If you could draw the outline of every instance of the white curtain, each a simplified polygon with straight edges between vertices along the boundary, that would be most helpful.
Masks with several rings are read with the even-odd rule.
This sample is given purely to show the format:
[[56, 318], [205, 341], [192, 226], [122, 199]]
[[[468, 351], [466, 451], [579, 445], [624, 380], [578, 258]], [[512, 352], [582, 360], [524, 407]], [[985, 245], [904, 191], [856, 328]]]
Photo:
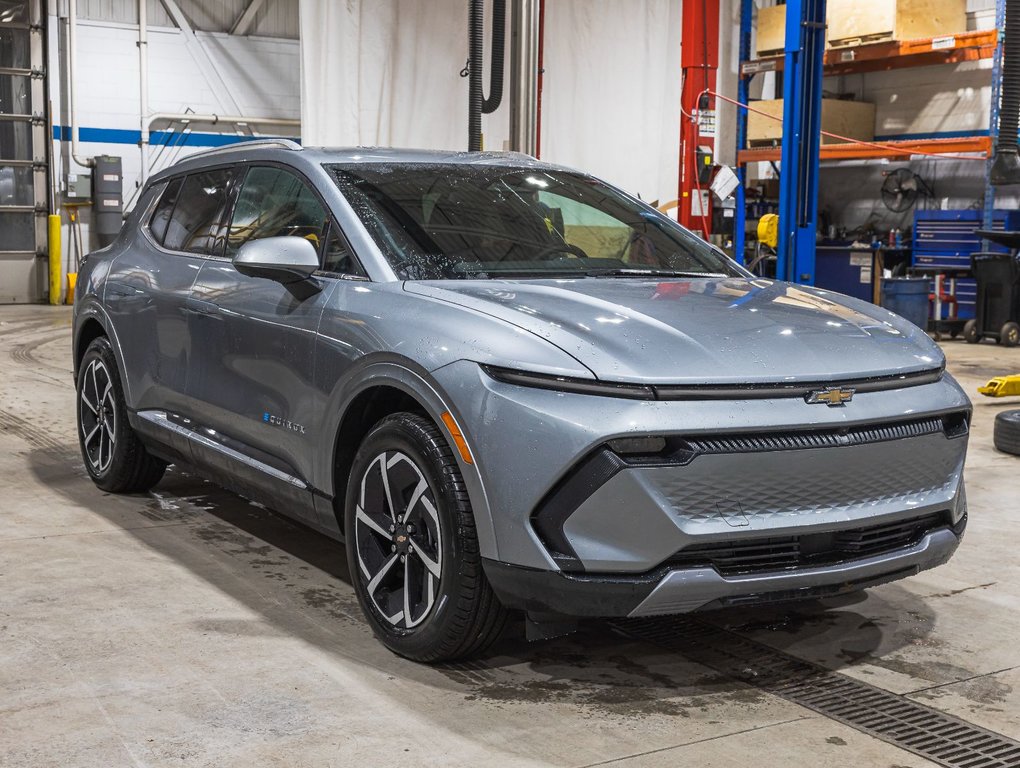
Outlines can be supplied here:
[[[680, 114], [680, 3], [675, 0], [546, 0], [545, 62], [541, 158], [600, 175], [647, 200], [671, 200], [677, 197]], [[302, 140], [308, 146], [388, 146], [462, 150], [467, 146], [467, 79], [458, 76], [467, 58], [468, 0], [301, 0]], [[482, 119], [485, 149], [502, 150], [508, 134], [507, 80], [502, 108]], [[492, 21], [491, 4], [486, 9], [487, 28]]]
[[671, 201], [678, 197], [681, 75], [680, 67], [681, 3], [676, 0], [547, 0], [545, 15], [544, 78], [541, 134], [542, 159], [578, 167], [613, 183], [647, 201]]
[[[302, 77], [302, 140], [308, 146], [382, 146], [456, 150], [467, 149], [468, 80], [459, 76], [467, 59], [468, 0], [300, 0], [300, 26]], [[482, 117], [486, 149], [502, 149], [508, 134], [507, 98], [495, 113]], [[491, 8], [487, 8], [486, 25], [491, 24]], [[483, 74], [488, 88], [488, 70]]]

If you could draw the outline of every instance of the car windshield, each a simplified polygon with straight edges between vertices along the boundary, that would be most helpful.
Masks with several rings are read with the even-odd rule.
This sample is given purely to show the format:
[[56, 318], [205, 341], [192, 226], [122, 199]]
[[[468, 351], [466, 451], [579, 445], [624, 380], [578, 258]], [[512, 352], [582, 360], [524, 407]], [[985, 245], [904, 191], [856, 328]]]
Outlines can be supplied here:
[[670, 219], [593, 178], [567, 171], [486, 165], [485, 164], [373, 164], [327, 167], [399, 277], [408, 280], [570, 277], [691, 277], [746, 275], [731, 259]]

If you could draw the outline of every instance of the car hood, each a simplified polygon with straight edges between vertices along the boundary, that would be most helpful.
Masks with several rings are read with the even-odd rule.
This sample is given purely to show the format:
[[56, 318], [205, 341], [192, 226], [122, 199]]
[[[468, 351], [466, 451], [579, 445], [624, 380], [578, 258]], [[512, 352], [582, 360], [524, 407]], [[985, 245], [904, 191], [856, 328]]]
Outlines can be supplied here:
[[930, 370], [945, 365], [941, 351], [920, 329], [890, 312], [857, 299], [814, 288], [760, 279], [725, 278], [652, 280], [625, 277], [514, 281], [409, 281], [403, 285], [406, 291], [459, 305], [500, 319], [549, 341], [585, 365], [599, 380], [647, 383], [763, 383], [843, 380]]

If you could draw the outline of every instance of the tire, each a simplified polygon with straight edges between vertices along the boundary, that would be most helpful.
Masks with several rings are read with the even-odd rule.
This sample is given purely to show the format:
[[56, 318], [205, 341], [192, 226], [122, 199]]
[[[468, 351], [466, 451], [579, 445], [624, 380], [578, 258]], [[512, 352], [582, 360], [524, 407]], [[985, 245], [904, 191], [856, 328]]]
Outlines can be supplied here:
[[975, 319], [967, 320], [963, 328], [963, 334], [964, 340], [968, 343], [975, 344], [980, 342], [981, 338], [978, 333], [977, 320]]
[[1011, 321], [1004, 324], [1000, 332], [1000, 340], [1003, 345], [1007, 347], [1016, 347], [1020, 342], [1020, 324]]
[[1011, 410], [997, 414], [994, 424], [993, 441], [994, 447], [1001, 452], [1020, 456], [1020, 410]]
[[149, 454], [139, 440], [130, 425], [118, 368], [111, 345], [104, 336], [91, 341], [79, 368], [76, 390], [76, 420], [81, 454], [87, 471], [96, 486], [110, 493], [132, 493], [145, 492], [158, 483], [165, 473], [167, 464]]
[[[497, 599], [484, 575], [469, 497], [453, 454], [440, 429], [429, 419], [408, 412], [388, 416], [375, 425], [362, 442], [352, 466], [344, 515], [346, 545], [352, 580], [361, 607], [376, 636], [393, 652], [419, 662], [448, 661], [481, 653], [501, 635], [509, 613]], [[387, 499], [396, 496], [392, 513]]]

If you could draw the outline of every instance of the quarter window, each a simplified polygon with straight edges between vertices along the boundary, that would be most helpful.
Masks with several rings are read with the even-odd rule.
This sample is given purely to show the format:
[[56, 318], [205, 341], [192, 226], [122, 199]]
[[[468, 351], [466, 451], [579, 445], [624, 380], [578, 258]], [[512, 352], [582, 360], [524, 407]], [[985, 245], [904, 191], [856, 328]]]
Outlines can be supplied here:
[[171, 180], [164, 189], [150, 222], [149, 228], [153, 238], [159, 244], [163, 244], [172, 213], [184, 179], [179, 177]]
[[360, 263], [356, 260], [337, 226], [333, 224], [330, 228], [326, 241], [326, 245], [323, 256], [323, 267], [324, 271], [345, 275], [367, 277]]
[[163, 245], [168, 249], [195, 253], [217, 255], [221, 252], [228, 187], [233, 170], [226, 168], [191, 174], [185, 179], [166, 229]]
[[236, 203], [227, 236], [227, 256], [233, 256], [242, 245], [248, 241], [277, 236], [301, 236], [314, 244], [318, 252], [322, 253], [321, 242], [326, 229], [327, 215], [321, 203], [306, 185], [294, 175], [281, 169], [268, 167], [253, 167], [248, 171]]

